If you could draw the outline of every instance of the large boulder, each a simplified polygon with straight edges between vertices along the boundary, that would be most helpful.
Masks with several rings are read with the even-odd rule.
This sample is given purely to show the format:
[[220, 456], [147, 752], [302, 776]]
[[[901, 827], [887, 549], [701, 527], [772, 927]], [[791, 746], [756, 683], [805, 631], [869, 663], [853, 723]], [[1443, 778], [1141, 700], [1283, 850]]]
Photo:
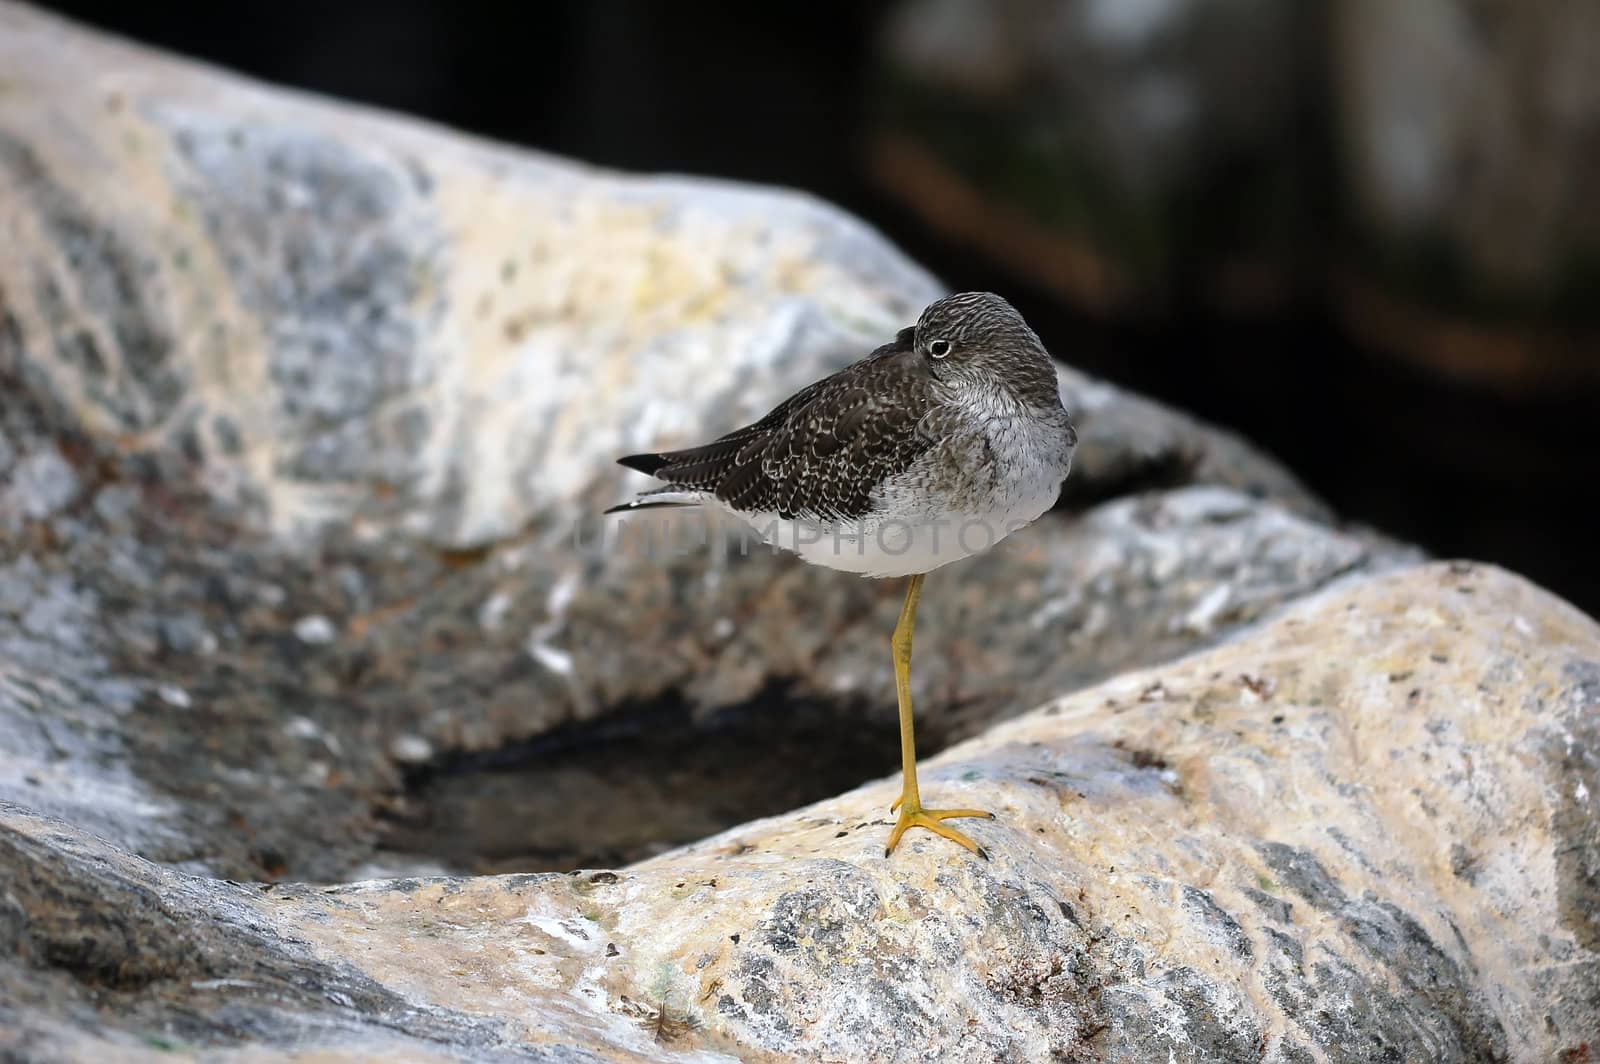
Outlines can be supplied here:
[[93, 1060], [140, 1045], [166, 1050], [238, 1045], [358, 1058], [704, 1059], [1229, 1061], [1579, 1061], [1600, 1022], [1600, 627], [1535, 587], [1496, 569], [1437, 563], [1327, 591], [1228, 645], [1062, 697], [942, 754], [924, 768], [926, 794], [1000, 813], [969, 828], [993, 854], [988, 863], [925, 833], [883, 858], [893, 782], [882, 781], [618, 871], [253, 887], [175, 873], [15, 805], [0, 807], [5, 959], [0, 966], [10, 1044], [54, 1058]]
[[[78, 823], [155, 860], [242, 878], [346, 875], [388, 849], [382, 868], [557, 867], [624, 860], [854, 785], [894, 766], [892, 686], [885, 644], [899, 589], [765, 556], [664, 550], [597, 518], [631, 486], [614, 455], [694, 440], [757, 415], [788, 392], [870, 349], [940, 293], [937, 283], [854, 218], [803, 196], [705, 181], [632, 177], [481, 143], [422, 125], [270, 89], [80, 31], [22, 7], [0, 6], [0, 218], [11, 240], [0, 264], [0, 636], [8, 682], [0, 687], [0, 796]], [[1203, 644], [1340, 575], [1406, 556], [1373, 536], [1328, 527], [1326, 510], [1277, 466], [1236, 439], [1062, 367], [1062, 389], [1083, 430], [1082, 457], [1061, 510], [1005, 551], [940, 576], [929, 595], [924, 659], [917, 675], [926, 739], [935, 746], [1083, 682]], [[663, 750], [634, 741], [641, 732], [708, 758], [776, 721], [807, 758], [829, 732], [853, 737], [815, 777], [721, 755], [723, 785], [691, 799], [642, 793], [637, 816], [578, 834], [544, 814], [636, 785]], [[580, 766], [549, 751], [601, 751]]]

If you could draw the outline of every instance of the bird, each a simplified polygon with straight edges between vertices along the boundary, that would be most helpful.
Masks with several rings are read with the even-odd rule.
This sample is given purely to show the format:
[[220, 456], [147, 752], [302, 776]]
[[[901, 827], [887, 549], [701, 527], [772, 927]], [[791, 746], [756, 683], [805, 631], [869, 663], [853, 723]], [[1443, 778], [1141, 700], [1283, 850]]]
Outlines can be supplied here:
[[888, 858], [908, 830], [923, 827], [988, 860], [988, 852], [946, 820], [994, 817], [985, 809], [924, 807], [918, 785], [910, 678], [913, 632], [925, 576], [943, 566], [984, 551], [1052, 508], [1070, 471], [1078, 436], [1061, 398], [1053, 360], [1036, 334], [1007, 300], [991, 292], [960, 292], [935, 300], [908, 326], [864, 358], [794, 393], [760, 419], [696, 447], [620, 457], [618, 463], [661, 481], [605, 513], [625, 513], [657, 507], [709, 506], [733, 514], [775, 547], [792, 551], [808, 563], [874, 578], [909, 578], [902, 607], [890, 641], [898, 701], [902, 772], [901, 794], [889, 811], [898, 815], [884, 851]]

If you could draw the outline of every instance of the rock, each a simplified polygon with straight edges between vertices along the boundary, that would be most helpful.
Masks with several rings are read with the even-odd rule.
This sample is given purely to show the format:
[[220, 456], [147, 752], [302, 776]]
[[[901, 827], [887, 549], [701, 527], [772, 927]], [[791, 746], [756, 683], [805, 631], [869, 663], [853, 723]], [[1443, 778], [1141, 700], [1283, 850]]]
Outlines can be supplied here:
[[[253, 520], [279, 534], [348, 524], [371, 536], [397, 527], [451, 548], [478, 546], [561, 511], [620, 453], [667, 433], [697, 430], [703, 412], [748, 418], [819, 370], [875, 344], [939, 293], [934, 281], [853, 218], [805, 197], [717, 182], [619, 176], [253, 85], [86, 34], [9, 3], [0, 10], [0, 53], [9, 79], [0, 103], [0, 175], [7, 232], [17, 234], [0, 276], [5, 292], [0, 348], [53, 416], [135, 447], [165, 447], [199, 460], [213, 492], [247, 505]], [[99, 66], [87, 82], [78, 63], [43, 62], [40, 50], [67, 48]], [[39, 93], [62, 100], [60, 113], [38, 106]]]
[[338, 635], [331, 621], [322, 615], [309, 615], [295, 622], [293, 630], [297, 638], [309, 645], [325, 645], [334, 641]]
[[1434, 563], [1320, 593], [1228, 645], [1064, 696], [944, 753], [924, 767], [924, 793], [1001, 814], [969, 828], [994, 855], [985, 863], [923, 832], [884, 859], [889, 779], [617, 871], [249, 887], [165, 870], [61, 823], [6, 805], [1, 812], [3, 973], [9, 1037], [87, 1060], [113, 1046], [287, 1048], [367, 1056], [524, 1054], [543, 1059], [901, 1059], [1187, 1061], [1578, 1060], [1600, 1022], [1600, 817], [1600, 626], [1527, 583], [1494, 568]]
[[[893, 767], [897, 749], [886, 643], [899, 589], [806, 568], [786, 557], [661, 556], [597, 517], [630, 483], [614, 456], [722, 430], [877, 344], [939, 293], [939, 285], [854, 218], [803, 196], [718, 183], [612, 174], [257, 85], [99, 37], [23, 7], [1, 5], [0, 216], [14, 239], [0, 262], [0, 432], [10, 449], [0, 488], [21, 522], [0, 547], [1, 797], [88, 828], [154, 861], [236, 878], [341, 878], [361, 869], [542, 868], [625, 861], [850, 787]], [[1076, 685], [1217, 641], [1312, 588], [1416, 556], [1371, 534], [1344, 529], [1279, 466], [1238, 439], [1063, 367], [1061, 389], [1080, 422], [1081, 458], [1058, 512], [993, 557], [951, 570], [931, 585], [918, 686], [923, 740], [935, 747]], [[625, 792], [645, 811], [579, 833], [559, 814]], [[647, 735], [721, 782], [716, 789], [673, 788]], [[832, 741], [830, 764], [800, 777], [776, 767]]]
[[73, 467], [55, 450], [47, 448], [30, 455], [10, 471], [10, 485], [0, 500], [0, 527], [10, 534], [18, 533], [25, 521], [45, 519], [62, 509], [76, 497], [79, 486]]

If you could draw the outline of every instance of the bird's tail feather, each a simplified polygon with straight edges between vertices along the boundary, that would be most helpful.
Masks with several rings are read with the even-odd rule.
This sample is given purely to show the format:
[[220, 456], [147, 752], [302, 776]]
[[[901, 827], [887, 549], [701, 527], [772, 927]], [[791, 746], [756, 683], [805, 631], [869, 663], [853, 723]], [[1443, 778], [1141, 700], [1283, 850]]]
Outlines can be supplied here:
[[603, 514], [629, 512], [652, 508], [675, 507], [692, 507], [700, 505], [705, 501], [705, 492], [669, 486], [641, 493], [634, 499], [606, 509]]
[[616, 460], [619, 464], [649, 475], [653, 475], [670, 461], [667, 456], [660, 454], [636, 454], [622, 457]]

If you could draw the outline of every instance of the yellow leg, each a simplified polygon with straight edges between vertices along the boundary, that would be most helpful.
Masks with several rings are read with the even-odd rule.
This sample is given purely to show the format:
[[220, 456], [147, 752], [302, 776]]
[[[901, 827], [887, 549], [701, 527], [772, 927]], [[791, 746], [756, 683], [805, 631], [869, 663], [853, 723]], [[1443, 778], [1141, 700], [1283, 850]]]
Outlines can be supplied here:
[[903, 767], [903, 785], [901, 797], [891, 806], [891, 813], [898, 807], [899, 815], [886, 847], [885, 856], [891, 854], [905, 832], [914, 827], [924, 828], [951, 840], [987, 860], [987, 852], [964, 834], [943, 824], [946, 819], [969, 817], [994, 818], [992, 813], [976, 809], [924, 809], [921, 805], [916, 772], [916, 759], [909, 671], [912, 649], [912, 637], [924, 574], [912, 576], [892, 641], [898, 701]]

